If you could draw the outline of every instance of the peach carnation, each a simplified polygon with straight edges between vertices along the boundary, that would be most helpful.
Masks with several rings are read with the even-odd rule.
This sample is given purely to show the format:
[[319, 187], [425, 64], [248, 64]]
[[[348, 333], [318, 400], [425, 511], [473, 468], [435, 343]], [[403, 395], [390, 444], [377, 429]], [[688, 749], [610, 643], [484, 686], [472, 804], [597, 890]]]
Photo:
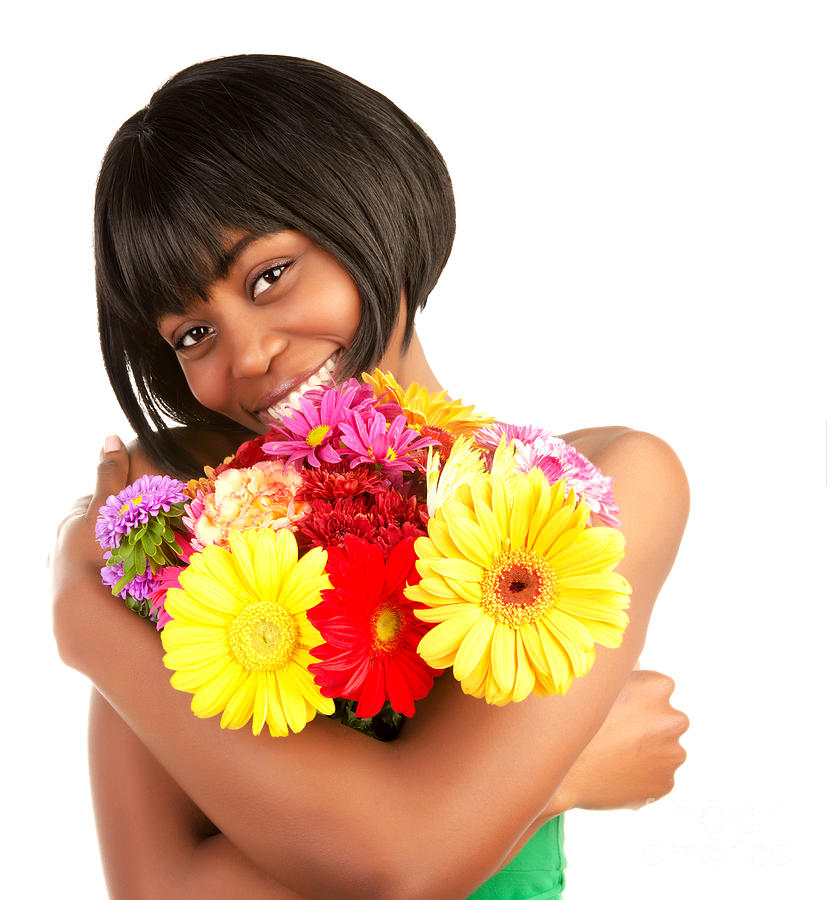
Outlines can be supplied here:
[[295, 496], [303, 481], [297, 469], [278, 460], [260, 461], [248, 468], [226, 470], [217, 475], [212, 493], [199, 492], [190, 507], [190, 517], [184, 519], [194, 534], [193, 547], [198, 551], [209, 545], [227, 546], [230, 532], [255, 527], [264, 527], [276, 530], [290, 525], [303, 514], [307, 504], [296, 500]]

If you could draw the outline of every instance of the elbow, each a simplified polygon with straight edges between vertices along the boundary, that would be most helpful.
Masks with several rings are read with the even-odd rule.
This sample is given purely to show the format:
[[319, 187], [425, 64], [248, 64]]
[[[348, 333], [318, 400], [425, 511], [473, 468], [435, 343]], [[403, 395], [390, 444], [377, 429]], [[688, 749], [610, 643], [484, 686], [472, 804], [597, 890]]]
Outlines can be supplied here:
[[[438, 847], [421, 837], [434, 829], [432, 823], [424, 829], [418, 828], [409, 821], [399, 822], [397, 827], [386, 819], [360, 847], [351, 846], [347, 854], [347, 865], [338, 864], [328, 869], [322, 883], [318, 883], [308, 896], [322, 898], [336, 897], [340, 900], [364, 900], [367, 896], [374, 900], [459, 900], [469, 894], [471, 890], [455, 890], [447, 882], [455, 880], [457, 866], [454, 854], [441, 854]], [[446, 871], [442, 859], [447, 863], [450, 857], [453, 861], [450, 870]]]
[[[396, 850], [384, 855], [383, 859], [374, 859], [369, 885], [352, 890], [343, 896], [357, 900], [368, 896], [377, 900], [461, 900], [469, 895], [487, 875], [481, 873], [475, 882], [468, 872], [471, 860], [455, 853], [440, 853], [437, 847], [431, 848], [411, 839], [412, 832], [408, 832]], [[445, 848], [445, 841], [440, 841], [441, 849]]]

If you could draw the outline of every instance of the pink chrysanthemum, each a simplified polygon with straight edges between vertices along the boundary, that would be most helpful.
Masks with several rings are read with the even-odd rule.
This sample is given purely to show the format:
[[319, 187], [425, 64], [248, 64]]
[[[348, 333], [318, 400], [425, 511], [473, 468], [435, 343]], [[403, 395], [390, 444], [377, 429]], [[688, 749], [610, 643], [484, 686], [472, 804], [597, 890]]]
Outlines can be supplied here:
[[559, 437], [554, 436], [546, 430], [533, 426], [518, 426], [498, 423], [477, 430], [475, 441], [479, 447], [489, 451], [489, 463], [494, 451], [503, 437], [512, 445], [515, 451], [516, 468], [523, 473], [539, 467], [551, 485], [564, 477], [568, 487], [585, 500], [592, 512], [593, 518], [611, 527], [620, 527], [619, 509], [615, 503], [612, 489], [613, 479], [605, 475], [585, 457]]
[[594, 464], [572, 447], [566, 444], [563, 449], [561, 457], [562, 472], [560, 477], [566, 479], [567, 485], [586, 501], [592, 512], [592, 517], [611, 527], [620, 527], [619, 508], [615, 502], [613, 492], [613, 477], [604, 475]]
[[179, 532], [176, 536], [177, 542], [181, 548], [181, 558], [185, 565], [181, 566], [165, 566], [156, 573], [157, 585], [149, 598], [150, 607], [149, 618], [156, 622], [156, 627], [159, 632], [172, 618], [166, 611], [165, 604], [167, 593], [170, 588], [180, 588], [179, 576], [186, 569], [186, 565], [195, 551], [190, 542]]
[[509, 442], [516, 439], [525, 444], [530, 444], [538, 439], [549, 440], [555, 439], [549, 432], [534, 426], [520, 426], [496, 422], [491, 425], [480, 428], [474, 433], [474, 441], [480, 448], [493, 451], [497, 448], [503, 435]]
[[308, 392], [300, 398], [298, 407], [284, 416], [282, 427], [277, 430], [273, 440], [263, 445], [264, 451], [272, 456], [287, 457], [286, 462], [303, 462], [317, 468], [323, 462], [333, 464], [341, 461], [339, 446], [342, 424], [363, 414], [375, 403], [372, 389], [352, 379], [340, 386], [317, 389]]
[[400, 477], [403, 472], [416, 470], [422, 450], [438, 442], [432, 438], [423, 437], [414, 429], [409, 426], [404, 416], [398, 416], [389, 423], [385, 417], [375, 409], [365, 414], [354, 417], [351, 422], [341, 424], [342, 455], [353, 468], [361, 463], [377, 465], [388, 478]]
[[167, 566], [157, 573], [157, 584], [155, 589], [149, 597], [150, 607], [150, 619], [156, 622], [156, 630], [161, 631], [172, 618], [166, 611], [165, 603], [168, 590], [172, 588], [180, 588], [179, 576], [187, 568], [183, 566], [179, 567]]
[[619, 509], [615, 502], [612, 488], [613, 478], [606, 476], [582, 454], [559, 438], [539, 438], [527, 444], [515, 439], [513, 443], [516, 453], [515, 459], [517, 468], [525, 473], [536, 467], [542, 470], [550, 484], [565, 478], [568, 488], [585, 501], [591, 510], [593, 518], [611, 527], [619, 527], [621, 523], [618, 517]]
[[515, 461], [517, 469], [523, 472], [527, 472], [536, 467], [543, 472], [551, 485], [560, 479], [563, 473], [562, 452], [567, 445], [562, 439], [544, 435], [526, 442], [520, 439], [513, 439], [512, 444], [515, 451]]
[[168, 512], [172, 506], [185, 500], [185, 484], [168, 476], [144, 475], [118, 493], [107, 498], [105, 505], [100, 508], [95, 530], [98, 542], [103, 549], [118, 547], [123, 536], [135, 527], [148, 521], [150, 517], [157, 516], [161, 510]]

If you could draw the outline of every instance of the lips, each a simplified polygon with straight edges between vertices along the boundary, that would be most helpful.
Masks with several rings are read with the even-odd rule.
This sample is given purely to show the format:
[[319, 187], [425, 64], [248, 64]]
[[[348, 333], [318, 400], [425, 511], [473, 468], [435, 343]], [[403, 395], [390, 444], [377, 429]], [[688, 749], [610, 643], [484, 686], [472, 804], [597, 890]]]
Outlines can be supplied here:
[[302, 373], [278, 386], [275, 390], [264, 397], [257, 405], [255, 411], [255, 415], [264, 425], [281, 424], [287, 410], [298, 406], [299, 399], [307, 391], [334, 383], [333, 372], [342, 351], [338, 350], [316, 369]]

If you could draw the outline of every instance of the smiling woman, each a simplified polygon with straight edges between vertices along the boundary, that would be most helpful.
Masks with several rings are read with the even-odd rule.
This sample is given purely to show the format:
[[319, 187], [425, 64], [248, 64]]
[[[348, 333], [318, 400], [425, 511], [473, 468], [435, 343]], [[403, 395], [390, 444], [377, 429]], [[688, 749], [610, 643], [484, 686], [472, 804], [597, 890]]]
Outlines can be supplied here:
[[[319, 340], [329, 337], [329, 352], [310, 358], [309, 327], [303, 324], [301, 354], [286, 361], [317, 369], [338, 345], [344, 347], [338, 374], [346, 377], [374, 367], [394, 332], [403, 291], [407, 306], [400, 322], [402, 351], [412, 339], [415, 313], [423, 307], [448, 258], [454, 237], [455, 213], [450, 179], [442, 157], [425, 133], [387, 98], [360, 83], [315, 62], [287, 57], [250, 55], [217, 60], [183, 69], [154, 94], [149, 104], [124, 123], [109, 146], [101, 168], [95, 206], [96, 280], [104, 362], [118, 399], [139, 439], [165, 464], [179, 471], [192, 469], [193, 459], [170, 433], [165, 416], [183, 424], [236, 432], [239, 426], [224, 409], [193, 402], [174, 352], [156, 333], [162, 315], [186, 316], [197, 301], [207, 303], [214, 288], [249, 302], [294, 266], [302, 269], [300, 300], [313, 288], [323, 291], [302, 314], [346, 288], [360, 305], [354, 322], [315, 321]], [[210, 335], [208, 323], [195, 322], [191, 342]], [[241, 425], [252, 428], [253, 411], [248, 407]], [[300, 303], [284, 304], [295, 315]], [[256, 360], [237, 360], [242, 367]]]
[[210, 285], [208, 299], [195, 302], [184, 311], [162, 314], [157, 325], [161, 335], [175, 352], [193, 396], [205, 407], [257, 432], [280, 420], [280, 409], [294, 404], [299, 393], [328, 379], [342, 353], [353, 343], [361, 318], [361, 302], [355, 283], [334, 257], [298, 231], [286, 231], [244, 242], [226, 276]]
[[[113, 388], [138, 437], [130, 458], [118, 440], [106, 445], [95, 495], [86, 513], [67, 520], [54, 555], [55, 629], [62, 658], [92, 680], [91, 769], [101, 846], [110, 890], [117, 896], [412, 897], [558, 897], [564, 883], [561, 812], [574, 807], [639, 806], [668, 792], [684, 754], [678, 743], [687, 719], [668, 704], [673, 682], [660, 674], [634, 672], [655, 598], [671, 567], [686, 520], [688, 496], [684, 472], [671, 449], [655, 437], [621, 428], [591, 429], [568, 436], [569, 442], [613, 478], [629, 551], [617, 570], [635, 587], [623, 645], [597, 654], [592, 670], [563, 695], [528, 698], [497, 709], [464, 695], [455, 681], [441, 677], [393, 745], [378, 744], [317, 715], [301, 733], [277, 740], [222, 731], [192, 716], [184, 696], [171, 689], [153, 630], [115, 603], [99, 582], [100, 557], [90, 527], [98, 507], [132, 477], [169, 468], [188, 476], [251, 433], [261, 434], [310, 388], [333, 378], [340, 382], [378, 364], [394, 373], [393, 391], [440, 390], [413, 325], [448, 257], [455, 227], [451, 184], [441, 156], [422, 130], [386, 98], [324, 65], [289, 57], [241, 56], [201, 63], [176, 75], [116, 134], [101, 168], [95, 210], [99, 321], [105, 362]], [[551, 599], [544, 582], [518, 551], [507, 591]], [[374, 444], [394, 436], [388, 431], [342, 438], [371, 460]], [[308, 419], [301, 452], [308, 455], [325, 441]], [[152, 845], [139, 857], [122, 835], [138, 832]], [[552, 507], [535, 471], [540, 500], [536, 529]], [[393, 635], [398, 622], [386, 618], [376, 622], [380, 640]], [[507, 590], [495, 571], [488, 593]], [[356, 579], [341, 560], [337, 578]]]

